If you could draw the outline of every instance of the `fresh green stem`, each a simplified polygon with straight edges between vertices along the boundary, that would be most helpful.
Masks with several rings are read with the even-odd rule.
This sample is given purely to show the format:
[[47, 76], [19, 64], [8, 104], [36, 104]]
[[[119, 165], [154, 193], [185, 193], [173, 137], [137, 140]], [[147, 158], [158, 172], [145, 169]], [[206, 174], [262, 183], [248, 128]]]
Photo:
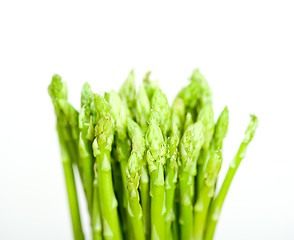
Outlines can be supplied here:
[[146, 164], [145, 163], [142, 167], [142, 174], [140, 180], [140, 193], [142, 206], [143, 214], [143, 218], [144, 230], [146, 239], [150, 239], [150, 234], [151, 230], [150, 226], [151, 222], [150, 215], [150, 195], [149, 176], [148, 169]]
[[61, 133], [60, 126], [56, 126], [59, 134], [59, 138], [61, 150], [61, 154], [64, 172], [67, 191], [72, 224], [73, 231], [74, 237], [75, 240], [83, 240], [84, 236], [81, 223], [79, 208], [77, 193], [73, 168], [69, 152], [66, 144]]
[[89, 140], [85, 138], [85, 133], [81, 132], [80, 134], [79, 145], [79, 151], [80, 161], [82, 166], [83, 172], [83, 177], [82, 181], [84, 184], [84, 188], [87, 201], [88, 205], [88, 209], [91, 217], [92, 211], [93, 190], [93, 183], [94, 177], [93, 164], [94, 166], [93, 160], [93, 156], [92, 151]]
[[192, 178], [190, 173], [184, 171], [180, 173], [179, 185], [180, 189], [180, 219], [181, 235], [181, 239], [191, 239], [192, 237], [193, 221], [193, 208], [190, 193], [190, 189], [192, 182]]
[[[142, 208], [140, 203], [140, 199], [138, 190], [139, 180], [140, 182], [141, 170], [140, 161], [143, 156], [135, 150], [137, 148], [133, 148], [131, 155], [128, 161], [127, 169], [126, 170], [127, 184], [128, 206], [128, 212], [130, 220], [130, 225], [134, 235], [134, 239], [140, 239], [145, 240], [142, 215]], [[136, 140], [135, 138], [134, 136], [134, 140]]]
[[[171, 231], [171, 226], [173, 220], [174, 222], [175, 217], [174, 208], [173, 210], [174, 204], [175, 189], [176, 185], [177, 172], [176, 170], [172, 168], [168, 168], [167, 172], [165, 189], [166, 195], [166, 226], [165, 224], [166, 230], [166, 239], [170, 239]], [[168, 183], [169, 185], [166, 184]]]
[[[172, 227], [173, 239], [175, 240], [179, 240], [179, 225], [177, 221], [178, 217], [176, 217], [176, 221], [173, 221], [172, 223]], [[174, 212], [177, 212], [175, 211], [179, 208], [174, 207]]]
[[245, 136], [243, 140], [235, 157], [231, 163], [228, 171], [219, 193], [216, 198], [212, 200], [207, 221], [205, 240], [212, 240], [222, 207], [224, 201], [234, 176], [242, 160], [245, 156], [247, 148], [253, 137], [256, 129], [258, 125], [258, 121], [257, 116], [251, 115], [251, 120], [249, 124], [245, 133]]
[[204, 177], [205, 167], [207, 163], [207, 159], [209, 158], [209, 153], [207, 150], [201, 149], [197, 166], [197, 174], [195, 178], [196, 180], [195, 188], [194, 190], [196, 194], [195, 193], [194, 204], [198, 197], [198, 193], [201, 191], [204, 180]]
[[193, 239], [196, 240], [201, 240], [203, 239], [206, 221], [207, 213], [211, 199], [211, 197], [209, 197], [209, 193], [212, 189], [204, 184], [201, 190], [200, 194], [196, 203], [194, 207], [194, 216], [193, 225], [194, 223], [193, 230]]
[[165, 229], [166, 235], [166, 239], [170, 239], [171, 235], [172, 235], [171, 231], [171, 227], [172, 221], [176, 220], [175, 219], [174, 206], [175, 193], [176, 185], [178, 177], [178, 147], [180, 135], [180, 133], [177, 127], [176, 122], [173, 122], [172, 126], [172, 130], [169, 137], [168, 136], [167, 147], [167, 160], [166, 175], [165, 182], [166, 204], [166, 226], [165, 224], [166, 230]]
[[138, 191], [137, 191], [135, 196], [129, 196], [129, 206], [131, 210], [132, 214], [132, 215], [130, 218], [135, 239], [137, 239], [144, 240], [145, 238], [143, 223], [142, 218], [142, 208], [139, 201], [139, 195]]
[[152, 171], [151, 176], [151, 185], [152, 183], [151, 192], [151, 239], [154, 240], [164, 240], [165, 238], [165, 199], [165, 195], [163, 169], [163, 165], [159, 163], [158, 168]]
[[118, 240], [122, 239], [118, 215], [117, 210], [117, 201], [114, 193], [112, 177], [111, 168], [110, 151], [101, 149], [100, 147], [98, 151], [98, 146], [97, 139], [95, 139], [93, 145], [94, 154], [96, 158], [97, 169], [99, 186], [99, 196], [104, 196], [100, 198], [101, 202], [102, 221], [103, 229], [103, 235], [104, 239], [113, 239]]
[[92, 224], [92, 230], [93, 240], [101, 240], [103, 239], [102, 234], [102, 225], [101, 220], [100, 205], [99, 192], [98, 175], [96, 169], [95, 172], [95, 176], [93, 184], [93, 198], [92, 203], [93, 201], [92, 210], [92, 216], [91, 220]]

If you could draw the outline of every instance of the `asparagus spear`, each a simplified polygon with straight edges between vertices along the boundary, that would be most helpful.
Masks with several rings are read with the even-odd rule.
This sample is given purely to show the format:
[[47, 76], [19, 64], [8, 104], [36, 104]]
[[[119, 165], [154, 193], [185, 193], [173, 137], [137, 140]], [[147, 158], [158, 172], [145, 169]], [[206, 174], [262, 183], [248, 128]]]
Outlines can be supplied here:
[[155, 91], [158, 87], [158, 82], [156, 81], [152, 81], [149, 79], [151, 72], [147, 72], [145, 78], [143, 80], [143, 84], [145, 88], [147, 95], [149, 99], [150, 100], [151, 100]]
[[210, 145], [209, 152], [214, 152], [217, 148], [222, 149], [223, 143], [223, 141], [226, 136], [228, 128], [229, 120], [229, 114], [228, 109], [226, 106], [223, 111], [221, 113], [216, 123], [213, 137]]
[[95, 129], [95, 135], [96, 137], [93, 142], [93, 152], [96, 159], [96, 169], [98, 177], [100, 202], [101, 208], [102, 217], [103, 235], [104, 239], [122, 239], [121, 231], [119, 221], [117, 210], [117, 200], [114, 193], [112, 176], [111, 169], [111, 158], [110, 154], [111, 152], [114, 135], [114, 126], [113, 120], [110, 114], [109, 106], [103, 97], [98, 95], [94, 95], [94, 99], [95, 107], [98, 117], [99, 121]]
[[166, 205], [166, 226], [165, 224], [166, 229], [165, 231], [166, 239], [170, 239], [171, 235], [171, 224], [175, 219], [175, 215], [173, 207], [174, 207], [174, 201], [176, 184], [178, 177], [178, 150], [179, 138], [180, 138], [178, 129], [176, 123], [173, 123], [171, 133], [168, 139], [167, 148], [167, 153], [166, 176], [165, 183]]
[[193, 122], [192, 115], [189, 111], [186, 115], [184, 126], [184, 132], [192, 123], [193, 125]]
[[[127, 120], [124, 107], [120, 98], [118, 94], [112, 90], [107, 94], [104, 95], [109, 104], [110, 108], [110, 112], [114, 120], [115, 126], [115, 130], [113, 151], [113, 155], [119, 166], [120, 173], [114, 184], [117, 184], [119, 194], [118, 195], [119, 204], [121, 216], [123, 222], [127, 222], [129, 220], [127, 212], [127, 205], [128, 201], [127, 188], [126, 171], [129, 155], [130, 157], [130, 142], [127, 135], [127, 129], [126, 122]], [[132, 231], [132, 229], [127, 229], [128, 224], [124, 224], [123, 227], [124, 235], [127, 237]]]
[[148, 121], [150, 117], [150, 109], [151, 111], [150, 105], [150, 101], [148, 97], [145, 89], [143, 85], [140, 85], [136, 100], [136, 120], [140, 126], [142, 130], [143, 133], [146, 133], [148, 126]]
[[167, 132], [169, 131], [170, 127], [170, 109], [167, 98], [166, 97], [160, 89], [161, 88], [157, 88], [154, 93], [151, 102], [151, 108], [152, 114], [156, 121], [158, 122], [161, 129], [164, 137], [167, 137]]
[[191, 79], [191, 81], [196, 83], [199, 87], [198, 98], [196, 106], [196, 113], [198, 114], [201, 110], [206, 104], [212, 104], [212, 95], [211, 90], [206, 79], [205, 78], [200, 72], [199, 69], [195, 69], [192, 74]]
[[135, 116], [135, 105], [136, 99], [135, 101], [136, 96], [135, 77], [134, 71], [132, 70], [125, 81], [122, 85], [119, 91], [119, 95], [122, 100], [124, 107], [125, 105], [127, 115], [129, 116], [129, 115], [133, 117]]
[[199, 157], [197, 169], [198, 171], [196, 179], [196, 193], [197, 193], [201, 190], [204, 179], [204, 175], [205, 167], [209, 158], [209, 149], [210, 143], [212, 139], [214, 131], [214, 115], [213, 111], [212, 106], [211, 104], [206, 104], [201, 110], [197, 118], [197, 121], [201, 121], [203, 123], [204, 127], [204, 143], [202, 147], [201, 152]]
[[258, 125], [258, 120], [255, 115], [251, 115], [251, 120], [249, 124], [245, 133], [245, 136], [243, 140], [235, 157], [231, 163], [228, 171], [219, 193], [214, 200], [213, 198], [210, 208], [208, 216], [205, 236], [205, 240], [209, 240], [213, 239], [213, 234], [214, 236], [215, 229], [221, 210], [224, 201], [228, 191], [233, 178], [237, 170], [240, 163], [245, 156], [247, 148], [253, 137], [255, 133], [256, 129]]
[[179, 98], [176, 98], [172, 105], [171, 110], [171, 122], [173, 122], [176, 124], [181, 136], [183, 131], [183, 125], [185, 121], [185, 105], [183, 99]]
[[201, 122], [196, 123], [191, 125], [185, 131], [180, 143], [181, 161], [179, 176], [180, 198], [180, 213], [181, 235], [181, 239], [192, 239], [193, 213], [193, 206], [191, 193], [192, 181], [196, 173], [196, 169], [191, 169], [194, 164], [196, 167], [196, 163], [201, 148], [203, 144], [204, 140], [203, 130], [203, 126]]
[[[92, 232], [93, 240], [103, 240], [102, 230], [101, 215], [100, 202], [99, 189], [98, 176], [97, 169], [95, 169], [94, 171], [95, 177], [94, 175], [93, 188], [93, 196], [92, 215], [91, 222], [92, 228]], [[97, 166], [95, 163], [95, 167]]]
[[[180, 139], [184, 130], [185, 114], [185, 104], [182, 98], [176, 98], [173, 103], [171, 107], [171, 122], [176, 124], [179, 131], [179, 137]], [[172, 229], [174, 240], [178, 240], [179, 236], [179, 226], [178, 222], [179, 216], [179, 192], [178, 181], [176, 184], [175, 194], [174, 197], [175, 198], [173, 208], [176, 220], [172, 222]], [[180, 154], [179, 156], [178, 154], [178, 164], [179, 162]]]
[[142, 133], [140, 127], [136, 123], [129, 119], [128, 126], [128, 132], [132, 139], [132, 150], [131, 155], [128, 161], [127, 169], [126, 173], [127, 179], [128, 201], [128, 212], [131, 219], [132, 228], [134, 232], [135, 239], [145, 239], [143, 223], [142, 218], [143, 214], [142, 209], [140, 202], [140, 198], [138, 190], [140, 179], [141, 171], [141, 167], [143, 163], [143, 158], [145, 150], [145, 141]]
[[95, 117], [94, 112], [94, 96], [90, 86], [87, 82], [83, 86], [81, 94], [81, 110], [79, 114], [79, 127], [80, 131], [79, 144], [79, 154], [81, 163], [82, 163], [84, 175], [83, 176], [83, 180], [85, 187], [85, 192], [89, 210], [91, 218], [92, 234], [94, 240], [98, 240], [102, 239], [102, 225], [101, 220], [99, 192], [98, 179], [97, 171], [95, 171], [95, 178], [94, 175], [94, 158], [93, 154], [92, 143], [94, 139], [94, 127], [93, 118]]
[[174, 102], [178, 100], [176, 99], [182, 99], [183, 103], [184, 101], [185, 109], [185, 113], [190, 112], [192, 116], [192, 120], [196, 118], [196, 108], [198, 100], [200, 93], [200, 87], [197, 81], [191, 81], [189, 85], [185, 87], [179, 92], [174, 101]]
[[83, 177], [82, 181], [84, 184], [85, 193], [88, 205], [89, 212], [92, 217], [93, 186], [94, 174], [93, 168], [94, 164], [92, 147], [91, 144], [94, 138], [93, 133], [92, 114], [91, 104], [93, 101], [93, 94], [89, 84], [85, 83], [82, 89], [81, 98], [81, 103], [82, 107], [79, 116], [79, 128], [80, 132], [79, 137], [79, 155], [83, 173]]
[[[141, 137], [136, 140], [137, 141], [132, 141], [133, 145], [133, 149], [135, 148], [138, 153], [139, 151], [142, 156], [141, 168], [140, 187], [140, 193], [143, 212], [143, 220], [145, 236], [146, 239], [150, 239], [150, 234], [151, 230], [150, 226], [151, 222], [150, 215], [150, 193], [149, 180], [149, 176], [146, 157], [146, 154], [144, 154], [145, 148], [146, 147], [142, 148], [143, 143], [141, 143]], [[130, 118], [127, 119], [128, 132], [131, 139], [137, 139], [133, 137], [136, 131], [141, 132], [142, 136], [144, 135], [140, 129], [139, 125]]]
[[155, 118], [151, 116], [150, 123], [146, 134], [147, 156], [147, 161], [151, 178], [151, 191], [150, 189], [151, 197], [151, 240], [161, 240], [165, 239], [165, 211], [166, 213], [165, 204], [164, 176], [164, 168], [166, 152], [166, 146], [164, 138], [158, 123]]
[[84, 238], [81, 222], [79, 208], [78, 199], [76, 189], [74, 173], [73, 168], [73, 162], [77, 161], [74, 154], [70, 151], [75, 149], [73, 147], [74, 143], [73, 136], [72, 137], [73, 132], [71, 128], [70, 123], [65, 116], [59, 104], [59, 100], [67, 100], [67, 89], [65, 83], [63, 83], [59, 75], [55, 75], [52, 77], [52, 81], [48, 88], [49, 95], [50, 95], [53, 103], [57, 119], [57, 130], [60, 144], [62, 161], [65, 177], [66, 186], [67, 190], [69, 205], [71, 216], [72, 227], [75, 240], [83, 240]]
[[215, 184], [217, 179], [218, 174], [221, 168], [222, 160], [222, 154], [218, 148], [212, 155], [207, 164], [204, 175], [204, 182], [202, 186], [196, 203], [194, 206], [194, 211], [193, 234], [193, 239], [198, 240], [202, 240], [204, 235], [205, 226], [207, 214], [211, 199], [214, 195]]

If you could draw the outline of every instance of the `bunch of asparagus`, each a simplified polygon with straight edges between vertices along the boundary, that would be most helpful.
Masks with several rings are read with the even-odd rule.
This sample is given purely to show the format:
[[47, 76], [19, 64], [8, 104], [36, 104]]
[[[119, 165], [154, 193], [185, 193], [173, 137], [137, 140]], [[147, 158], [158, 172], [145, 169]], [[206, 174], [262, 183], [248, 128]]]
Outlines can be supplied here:
[[251, 114], [251, 120], [239, 149], [230, 166], [219, 192], [215, 197], [216, 182], [222, 163], [222, 149], [223, 141], [227, 133], [229, 117], [227, 107], [223, 109], [215, 124], [212, 103], [211, 91], [206, 80], [199, 71], [195, 70], [192, 74], [189, 85], [181, 89], [170, 108], [166, 97], [159, 87], [156, 81], [150, 81], [148, 73], [136, 93], [134, 72], [132, 70], [118, 92], [113, 91], [107, 92], [103, 96], [93, 93], [88, 83], [84, 84], [81, 94], [81, 108], [79, 112], [67, 101], [67, 88], [60, 76], [54, 75], [48, 90], [52, 100], [57, 118], [57, 126], [74, 236], [76, 240], [84, 239], [80, 216], [75, 180], [75, 171], [79, 176], [86, 196], [92, 231], [93, 239], [144, 239], [161, 240], [212, 239], [222, 206], [232, 180], [249, 144], [253, 137], [258, 123], [257, 117]]

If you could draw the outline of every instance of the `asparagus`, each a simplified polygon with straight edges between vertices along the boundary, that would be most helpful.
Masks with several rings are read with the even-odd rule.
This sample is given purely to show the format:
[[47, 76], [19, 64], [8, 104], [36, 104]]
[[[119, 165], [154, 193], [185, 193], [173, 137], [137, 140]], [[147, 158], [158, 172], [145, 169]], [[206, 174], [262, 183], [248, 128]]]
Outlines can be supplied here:
[[83, 177], [82, 181], [84, 184], [84, 188], [90, 214], [92, 217], [93, 186], [94, 175], [93, 166], [94, 165], [93, 154], [91, 144], [94, 138], [94, 133], [93, 129], [92, 116], [93, 112], [91, 108], [91, 104], [93, 101], [93, 94], [89, 84], [85, 83], [82, 89], [81, 99], [81, 103], [82, 107], [79, 116], [79, 128], [80, 132], [79, 137], [79, 154], [81, 166], [83, 173]]
[[195, 81], [191, 81], [191, 83], [180, 91], [175, 99], [175, 100], [179, 98], [182, 99], [185, 105], [185, 108], [186, 112], [191, 112], [191, 115], [192, 113], [194, 118], [196, 114], [195, 111], [198, 100], [199, 95], [200, 91], [200, 87], [198, 83]]
[[73, 147], [74, 143], [73, 136], [72, 137], [73, 132], [71, 128], [70, 123], [64, 114], [60, 106], [60, 101], [61, 99], [65, 101], [67, 100], [67, 89], [65, 83], [63, 83], [59, 75], [55, 75], [52, 77], [52, 81], [48, 88], [49, 95], [50, 95], [54, 106], [55, 112], [57, 119], [57, 130], [59, 138], [61, 153], [62, 162], [64, 171], [69, 204], [73, 232], [75, 240], [83, 240], [84, 238], [81, 222], [79, 208], [77, 193], [73, 168], [73, 162], [77, 161], [73, 153], [76, 151]]
[[243, 140], [235, 157], [231, 163], [228, 171], [219, 193], [216, 198], [212, 200], [208, 216], [207, 224], [206, 229], [205, 240], [209, 240], [213, 239], [213, 237], [218, 219], [221, 211], [222, 206], [228, 191], [233, 178], [242, 160], [245, 156], [247, 148], [249, 144], [254, 136], [256, 129], [258, 125], [258, 120], [255, 115], [251, 115], [251, 120], [249, 124], [245, 133], [245, 136]]
[[170, 109], [167, 98], [166, 97], [160, 89], [161, 88], [157, 88], [154, 93], [151, 102], [151, 107], [152, 115], [159, 124], [160, 127], [164, 137], [166, 137], [168, 132], [170, 128]]
[[83, 86], [81, 94], [81, 110], [79, 116], [79, 127], [80, 131], [79, 144], [79, 152], [80, 160], [82, 163], [84, 175], [83, 176], [83, 180], [85, 187], [85, 192], [91, 219], [92, 232], [93, 240], [102, 240], [102, 228], [100, 206], [98, 179], [97, 170], [94, 177], [94, 162], [93, 155], [92, 142], [94, 138], [94, 117], [95, 119], [93, 101], [94, 103], [94, 96], [91, 89], [90, 85], [86, 82]]
[[147, 72], [147, 73], [144, 79], [143, 80], [143, 84], [145, 88], [147, 95], [149, 99], [150, 100], [151, 100], [155, 91], [158, 87], [158, 82], [156, 81], [150, 81], [149, 77], [150, 77], [151, 72]]
[[113, 120], [110, 114], [109, 107], [104, 98], [98, 95], [95, 95], [94, 98], [95, 107], [99, 121], [95, 129], [95, 135], [96, 137], [93, 142], [93, 152], [96, 159], [96, 169], [98, 178], [100, 202], [102, 217], [103, 235], [104, 239], [122, 239], [121, 231], [118, 217], [117, 208], [117, 200], [114, 193], [111, 169], [111, 159], [110, 155], [114, 136], [114, 126]]
[[221, 150], [228, 126], [228, 109], [224, 108], [215, 125], [213, 112], [211, 91], [204, 76], [197, 70], [193, 70], [190, 84], [181, 90], [170, 107], [166, 97], [155, 82], [149, 80], [148, 72], [136, 96], [134, 73], [132, 70], [118, 93], [111, 91], [103, 97], [93, 94], [88, 83], [83, 86], [81, 97], [81, 109], [79, 113], [67, 100], [67, 90], [59, 75], [54, 75], [48, 90], [54, 106], [57, 119], [57, 128], [66, 183], [74, 236], [76, 240], [84, 239], [81, 223], [73, 166], [77, 167], [87, 200], [94, 240], [107, 239], [154, 239], [158, 240], [201, 239], [212, 239], [224, 199], [234, 175], [254, 134], [257, 124], [257, 118], [253, 115], [238, 153], [231, 164], [219, 194], [213, 200], [217, 178], [222, 162]]
[[172, 105], [171, 110], [171, 122], [175, 123], [176, 124], [181, 136], [183, 129], [183, 125], [185, 121], [185, 105], [183, 99], [179, 98], [176, 98]]
[[167, 149], [167, 153], [166, 176], [165, 183], [166, 205], [166, 217], [165, 219], [166, 223], [165, 227], [166, 227], [165, 231], [166, 239], [170, 239], [171, 235], [171, 223], [175, 220], [174, 205], [174, 200], [176, 184], [178, 177], [178, 150], [179, 138], [180, 138], [178, 129], [176, 123], [173, 123], [171, 133], [168, 139]]
[[[143, 157], [141, 172], [140, 183], [140, 193], [143, 212], [143, 218], [144, 230], [146, 239], [150, 239], [150, 226], [151, 222], [150, 215], [150, 197], [149, 176], [146, 157], [146, 153]], [[139, 93], [138, 91], [136, 107], [144, 111], [138, 111], [137, 116], [145, 120], [141, 121], [141, 129], [144, 134], [144, 126], [142, 130], [142, 127], [147, 121], [146, 116], [148, 116], [150, 111], [151, 110], [145, 107], [148, 106], [150, 107], [149, 99], [146, 99], [144, 91], [145, 90], [139, 89]], [[134, 132], [136, 128], [140, 128], [132, 119], [128, 118], [127, 123], [129, 136], [132, 138]], [[144, 96], [139, 96], [142, 95]]]
[[193, 125], [193, 122], [192, 115], [189, 111], [186, 115], [184, 126], [184, 132], [192, 123]]
[[200, 72], [199, 69], [195, 69], [192, 74], [191, 79], [191, 81], [196, 83], [199, 87], [198, 97], [196, 107], [196, 113], [198, 114], [201, 110], [206, 104], [211, 104], [212, 102], [212, 95], [211, 90], [206, 79], [205, 78]]
[[122, 85], [119, 91], [119, 95], [122, 100], [124, 106], [127, 114], [127, 116], [135, 116], [135, 105], [136, 99], [135, 101], [136, 96], [135, 79], [135, 75], [133, 70], [132, 70], [125, 81]]
[[146, 157], [149, 168], [151, 179], [151, 191], [150, 189], [151, 197], [151, 240], [165, 240], [165, 211], [166, 213], [165, 204], [164, 176], [164, 168], [166, 152], [166, 146], [164, 138], [158, 123], [155, 118], [151, 117], [149, 126], [146, 135], [147, 157]]
[[149, 98], [148, 97], [144, 86], [142, 85], [141, 85], [137, 94], [136, 103], [136, 120], [140, 126], [142, 130], [143, 133], [146, 133], [148, 126], [148, 121], [150, 117], [150, 110], [151, 110]]
[[203, 239], [207, 214], [211, 199], [214, 195], [215, 184], [217, 179], [218, 174], [221, 168], [222, 160], [222, 154], [218, 148], [212, 155], [209, 160], [206, 167], [204, 175], [204, 182], [200, 190], [199, 196], [195, 205], [194, 206], [193, 239], [197, 240], [201, 240]]
[[196, 123], [191, 125], [185, 131], [180, 143], [181, 161], [179, 176], [180, 200], [180, 213], [181, 235], [181, 239], [192, 239], [193, 215], [193, 206], [191, 192], [192, 184], [192, 180], [196, 173], [196, 167], [192, 170], [192, 165], [196, 166], [196, 162], [201, 148], [204, 142], [203, 125], [200, 121]]
[[228, 128], [229, 120], [229, 114], [228, 109], [226, 106], [223, 111], [221, 113], [216, 123], [214, 133], [212, 140], [210, 144], [209, 152], [214, 152], [217, 148], [222, 149], [223, 143], [223, 141], [226, 136]]
[[128, 201], [128, 212], [131, 219], [132, 227], [134, 234], [135, 239], [145, 239], [143, 223], [142, 218], [143, 214], [142, 209], [140, 202], [140, 198], [138, 190], [140, 179], [141, 171], [141, 167], [143, 162], [143, 158], [145, 150], [145, 141], [142, 133], [140, 127], [136, 123], [129, 119], [128, 124], [128, 132], [132, 139], [132, 150], [131, 155], [128, 161], [127, 169], [126, 173], [127, 179]]
[[[93, 240], [103, 240], [102, 229], [101, 217], [100, 200], [99, 191], [98, 174], [96, 168], [94, 172], [95, 173], [93, 185], [93, 195], [92, 214], [91, 222], [92, 228], [92, 232]], [[97, 166], [96, 164], [95, 167]]]
[[[182, 98], [176, 98], [173, 103], [171, 107], [171, 123], [176, 124], [179, 131], [179, 137], [180, 139], [184, 130], [185, 114], [185, 104]], [[173, 206], [173, 210], [176, 220], [172, 222], [172, 231], [174, 239], [175, 240], [179, 239], [179, 226], [178, 222], [179, 216], [179, 191], [178, 182], [176, 182], [176, 187], [174, 195], [175, 200], [174, 201]], [[179, 162], [180, 154], [179, 156], [178, 154], [178, 164]]]
[[206, 104], [201, 110], [197, 118], [197, 121], [201, 121], [203, 123], [204, 127], [204, 143], [202, 147], [198, 162], [198, 167], [197, 165], [198, 173], [196, 179], [196, 192], [197, 194], [201, 190], [204, 179], [204, 174], [206, 165], [209, 158], [209, 149], [211, 141], [213, 136], [214, 130], [214, 115], [213, 111], [212, 106], [211, 104]]

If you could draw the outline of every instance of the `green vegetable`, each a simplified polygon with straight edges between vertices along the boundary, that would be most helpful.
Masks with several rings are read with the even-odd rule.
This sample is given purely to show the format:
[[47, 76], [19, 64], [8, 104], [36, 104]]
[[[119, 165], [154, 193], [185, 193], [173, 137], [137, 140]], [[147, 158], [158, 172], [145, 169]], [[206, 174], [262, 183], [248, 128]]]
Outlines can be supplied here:
[[80, 216], [78, 200], [77, 194], [74, 174], [73, 167], [73, 163], [77, 163], [77, 149], [75, 144], [75, 140], [73, 136], [74, 131], [71, 126], [71, 124], [62, 109], [60, 105], [60, 100], [67, 101], [67, 89], [65, 84], [61, 81], [61, 77], [59, 75], [55, 75], [52, 77], [52, 81], [48, 89], [49, 95], [50, 95], [54, 106], [55, 112], [57, 119], [57, 131], [58, 133], [61, 152], [61, 155], [64, 172], [69, 204], [70, 211], [74, 238], [78, 240], [84, 239]]
[[181, 235], [181, 239], [192, 239], [193, 221], [193, 197], [192, 193], [193, 189], [193, 179], [196, 174], [196, 162], [200, 152], [200, 150], [204, 142], [204, 128], [202, 122], [198, 122], [194, 124], [191, 124], [185, 131], [180, 144], [181, 160], [180, 170], [179, 174], [180, 206], [180, 213]]
[[146, 134], [147, 157], [146, 157], [149, 168], [150, 176], [151, 178], [150, 183], [151, 205], [151, 239], [154, 240], [158, 239], [161, 240], [165, 239], [165, 216], [166, 212], [165, 203], [165, 198], [164, 175], [164, 168], [166, 153], [166, 146], [164, 138], [158, 123], [156, 119], [151, 117], [149, 127]]
[[[204, 76], [197, 69], [192, 72], [189, 84], [180, 91], [170, 107], [166, 96], [155, 81], [150, 81], [149, 71], [136, 92], [135, 75], [132, 70], [117, 94], [113, 89], [102, 96], [93, 93], [89, 84], [85, 83], [81, 92], [81, 108], [78, 112], [67, 100], [67, 89], [60, 76], [54, 75], [48, 90], [54, 107], [57, 120], [57, 128], [65, 177], [74, 238], [76, 240], [84, 240], [75, 179], [80, 179], [83, 188], [91, 222], [93, 240], [104, 240], [108, 239], [121, 240], [187, 240], [212, 240], [224, 200], [237, 169], [246, 152], [249, 143], [253, 137], [259, 120], [253, 115], [240, 148], [231, 164], [219, 193], [215, 196], [217, 178], [222, 164], [222, 146], [228, 130], [229, 116], [226, 106], [215, 123], [212, 105], [212, 95], [211, 90]], [[80, 178], [74, 176], [75, 172], [79, 172]]]
[[255, 115], [251, 115], [251, 120], [249, 124], [245, 133], [245, 136], [243, 140], [235, 157], [231, 163], [228, 171], [219, 193], [216, 198], [212, 201], [210, 208], [209, 213], [206, 230], [206, 234], [205, 239], [208, 240], [213, 238], [213, 236], [217, 222], [218, 221], [222, 206], [233, 178], [238, 168], [241, 161], [245, 156], [247, 148], [253, 137], [255, 133], [256, 129], [258, 125], [258, 120], [256, 116]]
[[194, 239], [199, 240], [203, 239], [204, 231], [205, 230], [206, 218], [211, 199], [214, 195], [215, 185], [219, 171], [220, 171], [222, 162], [222, 157], [221, 152], [217, 149], [212, 155], [207, 164], [204, 175], [204, 182], [200, 189], [198, 198], [196, 203], [194, 206], [194, 222], [193, 235]]
[[172, 127], [171, 134], [168, 139], [167, 148], [167, 157], [166, 172], [165, 185], [166, 203], [165, 201], [166, 207], [166, 223], [165, 227], [166, 227], [165, 233], [166, 239], [170, 239], [171, 231], [171, 223], [176, 220], [175, 219], [174, 206], [174, 202], [175, 190], [178, 177], [178, 148], [180, 135], [176, 123], [173, 123]]
[[[135, 122], [130, 124], [134, 125], [127, 128], [132, 139], [132, 150], [130, 158], [129, 157], [126, 173], [127, 179], [128, 201], [128, 212], [131, 219], [132, 228], [134, 232], [135, 239], [145, 239], [143, 223], [143, 215], [142, 208], [140, 202], [140, 198], [138, 189], [140, 180], [141, 172], [141, 167], [143, 162], [143, 158], [145, 151], [145, 143], [143, 135], [139, 127]], [[130, 122], [133, 120], [129, 120]]]
[[96, 137], [93, 142], [93, 152], [96, 159], [96, 169], [98, 177], [100, 204], [102, 216], [103, 235], [104, 239], [122, 239], [121, 231], [118, 217], [117, 208], [117, 200], [114, 193], [112, 176], [111, 169], [111, 159], [110, 154], [112, 149], [112, 145], [114, 136], [114, 127], [113, 120], [110, 114], [109, 107], [104, 98], [96, 94], [94, 98], [95, 107], [97, 114], [100, 118], [95, 128], [95, 135]]

